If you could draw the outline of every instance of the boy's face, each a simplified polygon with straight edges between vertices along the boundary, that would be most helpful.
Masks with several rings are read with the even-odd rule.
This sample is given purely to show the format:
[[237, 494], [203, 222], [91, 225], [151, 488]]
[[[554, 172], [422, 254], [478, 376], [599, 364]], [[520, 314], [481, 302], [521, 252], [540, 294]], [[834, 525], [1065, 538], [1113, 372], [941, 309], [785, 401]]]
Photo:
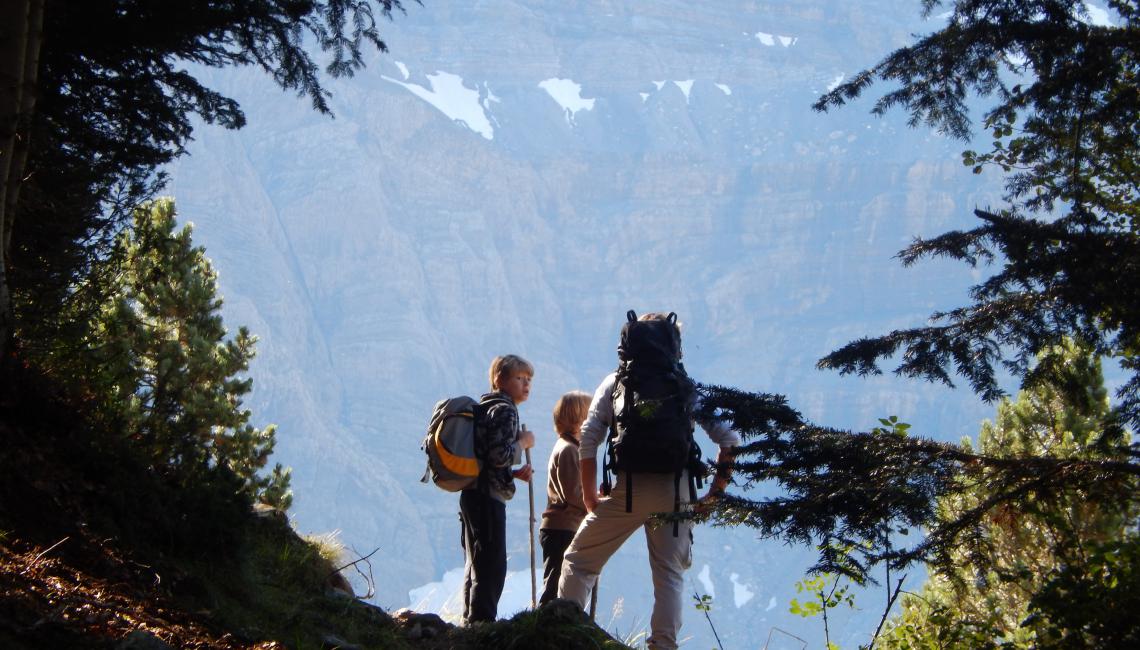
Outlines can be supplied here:
[[505, 380], [500, 381], [500, 390], [513, 400], [516, 405], [526, 401], [529, 396], [530, 386], [532, 379], [531, 375], [524, 370], [519, 370], [509, 374]]

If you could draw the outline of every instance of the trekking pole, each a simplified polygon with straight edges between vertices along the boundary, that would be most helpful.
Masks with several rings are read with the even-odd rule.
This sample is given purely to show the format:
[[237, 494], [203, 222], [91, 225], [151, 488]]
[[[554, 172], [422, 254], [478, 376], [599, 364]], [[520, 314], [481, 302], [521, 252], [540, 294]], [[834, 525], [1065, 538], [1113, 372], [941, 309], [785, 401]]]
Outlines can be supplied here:
[[529, 532], [530, 567], [532, 594], [531, 606], [533, 610], [537, 605], [536, 568], [535, 559], [534, 536], [535, 515], [534, 500], [533, 477], [533, 467], [531, 464], [531, 452], [529, 448], [525, 450], [526, 463], [531, 466], [532, 475], [528, 482], [529, 499], [530, 503]]
[[600, 574], [595, 578], [595, 583], [592, 589], [591, 594], [589, 610], [589, 614], [591, 622], [595, 621], [596, 610], [598, 594], [598, 590], [600, 583]]

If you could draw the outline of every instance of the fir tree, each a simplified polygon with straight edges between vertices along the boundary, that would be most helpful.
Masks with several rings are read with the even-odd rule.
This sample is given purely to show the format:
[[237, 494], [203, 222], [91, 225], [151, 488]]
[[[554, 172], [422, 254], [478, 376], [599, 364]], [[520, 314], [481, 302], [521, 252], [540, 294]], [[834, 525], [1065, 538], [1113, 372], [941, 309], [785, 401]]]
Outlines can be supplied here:
[[[190, 65], [211, 67], [254, 66], [266, 71], [280, 87], [308, 98], [317, 112], [330, 112], [321, 76], [348, 77], [363, 66], [367, 46], [385, 51], [376, 22], [402, 7], [400, 0], [285, 0], [141, 2], [134, 0], [9, 0], [0, 7], [0, 191], [0, 353], [7, 351], [12, 334], [23, 349], [49, 347], [59, 339], [78, 336], [61, 313], [98, 306], [108, 288], [90, 274], [137, 204], [156, 195], [166, 180], [160, 168], [182, 153], [196, 118], [231, 129], [243, 126], [245, 118], [237, 102], [203, 85], [189, 70]], [[325, 59], [314, 58], [315, 47]]]
[[177, 230], [173, 200], [161, 199], [135, 209], [132, 227], [122, 232], [105, 264], [115, 270], [117, 290], [94, 323], [89, 338], [88, 374], [100, 377], [98, 398], [106, 421], [130, 436], [156, 469], [169, 472], [189, 483], [209, 480], [216, 472], [227, 472], [239, 478], [247, 495], [286, 509], [291, 499], [288, 491], [289, 471], [277, 465], [268, 476], [258, 476], [273, 450], [275, 427], [255, 428], [249, 422], [252, 413], [242, 407], [242, 398], [251, 391], [252, 380], [243, 376], [254, 356], [255, 338], [242, 326], [234, 337], [229, 337], [220, 313], [223, 301], [217, 294], [217, 276], [202, 248], [193, 245], [190, 225]]
[[[1106, 499], [1091, 500], [1080, 490], [1065, 490], [1049, 500], [1027, 499], [1018, 507], [1008, 504], [992, 509], [979, 523], [982, 529], [978, 545], [951, 550], [952, 566], [935, 567], [920, 593], [902, 598], [902, 612], [891, 621], [880, 648], [944, 647], [965, 648], [997, 647], [999, 643], [1012, 648], [1036, 647], [1068, 625], [1043, 598], [1063, 581], [1065, 567], [1082, 567], [1086, 576], [1098, 576], [1106, 567], [1096, 556], [1099, 550], [1116, 543], [1136, 547], [1140, 541], [1133, 525], [1140, 506], [1128, 493], [1106, 494]], [[975, 453], [994, 458], [1054, 457], [1095, 459], [1104, 457], [1105, 450], [1096, 445], [1110, 410], [1099, 362], [1071, 345], [1060, 354], [1068, 369], [1070, 385], [1064, 393], [1045, 383], [1020, 393], [1016, 401], [1002, 400], [994, 423], [983, 423]], [[962, 492], [938, 499], [938, 521], [951, 521], [982, 503], [987, 497], [978, 483], [966, 482]], [[1106, 596], [1115, 601], [1127, 600], [1134, 583], [1120, 579]], [[1082, 645], [1106, 647], [1114, 640], [1099, 634], [1089, 636]], [[1080, 393], [1085, 398], [1072, 404], [1067, 396]], [[1081, 605], [1072, 599], [1063, 606], [1072, 609]], [[1120, 631], [1127, 630], [1126, 617], [1118, 621]], [[969, 439], [963, 445], [971, 451]], [[1128, 632], [1133, 638], [1140, 630]]]
[[931, 324], [855, 341], [825, 357], [819, 366], [857, 374], [878, 374], [880, 361], [901, 353], [897, 374], [948, 383], [956, 372], [987, 400], [1002, 397], [997, 374], [1003, 367], [1024, 378], [1027, 386], [1059, 367], [1055, 359], [1032, 365], [1039, 352], [1056, 348], [1065, 336], [1088, 342], [1098, 354], [1119, 359], [1132, 376], [1118, 391], [1121, 416], [1134, 426], [1140, 424], [1140, 278], [1140, 37], [1140, 6], [1133, 0], [1107, 0], [1118, 24], [1110, 26], [1092, 24], [1084, 0], [923, 0], [925, 16], [944, 3], [952, 6], [944, 28], [895, 52], [822, 97], [814, 108], [830, 111], [883, 82], [897, 87], [879, 98], [873, 111], [882, 114], [898, 106], [908, 112], [911, 125], [924, 124], [966, 140], [973, 130], [967, 102], [974, 95], [992, 102], [980, 122], [993, 139], [988, 150], [963, 152], [964, 162], [976, 172], [991, 166], [1006, 173], [1006, 205], [974, 212], [983, 222], [974, 229], [917, 241], [899, 254], [905, 265], [927, 257], [942, 256], [972, 264], [993, 263], [1001, 268], [973, 290], [973, 304], [931, 316]]
[[[699, 417], [726, 417], [745, 440], [733, 455], [734, 481], [743, 488], [770, 483], [774, 497], [734, 490], [695, 516], [720, 525], [749, 526], [764, 535], [821, 549], [812, 571], [846, 576], [857, 582], [874, 581], [870, 568], [883, 563], [896, 570], [919, 560], [950, 569], [958, 564], [961, 549], [985, 547], [985, 521], [996, 511], [1032, 511], [1036, 504], [1054, 502], [1076, 494], [1092, 503], [1137, 502], [1140, 468], [1127, 444], [1127, 433], [1115, 424], [1098, 419], [1082, 444], [1099, 451], [1094, 455], [1068, 455], [1046, 450], [1039, 454], [995, 455], [912, 435], [908, 425], [891, 417], [869, 432], [853, 432], [821, 427], [806, 421], [778, 395], [757, 395], [725, 387], [701, 386], [703, 397]], [[1070, 393], [1080, 384], [1070, 369], [1064, 367], [1044, 381], [1053, 391]], [[968, 494], [984, 496], [949, 517], [938, 505]], [[1061, 357], [1061, 351], [1048, 351], [1046, 355]], [[925, 528], [924, 536], [909, 534]]]

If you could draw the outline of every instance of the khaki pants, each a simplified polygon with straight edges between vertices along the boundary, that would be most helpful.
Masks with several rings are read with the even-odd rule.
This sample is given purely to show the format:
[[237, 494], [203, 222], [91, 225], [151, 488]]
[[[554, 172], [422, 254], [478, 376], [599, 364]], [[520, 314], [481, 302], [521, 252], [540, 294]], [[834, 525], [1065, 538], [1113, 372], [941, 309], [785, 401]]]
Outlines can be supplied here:
[[[676, 491], [673, 474], [633, 474], [632, 512], [626, 512], [626, 476], [618, 473], [611, 497], [601, 499], [596, 509], [585, 518], [566, 552], [558, 591], [559, 597], [575, 601], [585, 610], [590, 592], [605, 563], [637, 529], [644, 527], [654, 587], [654, 606], [650, 622], [651, 634], [647, 641], [649, 647], [672, 650], [677, 647], [677, 637], [682, 621], [682, 596], [685, 572], [691, 565], [692, 528], [690, 523], [681, 523], [675, 538], [673, 524], [650, 525], [649, 520], [652, 513], [673, 511]], [[679, 491], [682, 510], [689, 501], [687, 476], [682, 476]]]

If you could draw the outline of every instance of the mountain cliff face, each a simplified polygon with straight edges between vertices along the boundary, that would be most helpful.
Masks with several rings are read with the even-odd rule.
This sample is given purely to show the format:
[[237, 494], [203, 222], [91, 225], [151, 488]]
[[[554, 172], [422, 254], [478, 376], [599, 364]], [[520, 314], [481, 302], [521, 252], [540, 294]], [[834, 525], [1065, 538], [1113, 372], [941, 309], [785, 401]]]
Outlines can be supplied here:
[[[905, 271], [891, 256], [913, 237], [970, 225], [972, 207], [998, 204], [997, 180], [973, 175], [959, 163], [962, 144], [905, 124], [902, 113], [872, 118], [868, 101], [828, 115], [809, 110], [816, 96], [938, 23], [921, 20], [918, 2], [868, 1], [580, 2], [490, 1], [413, 5], [382, 31], [391, 50], [351, 80], [329, 84], [335, 120], [313, 113], [305, 100], [283, 95], [255, 70], [205, 74], [211, 85], [241, 101], [250, 122], [240, 133], [200, 127], [189, 154], [171, 169], [177, 205], [220, 271], [228, 323], [246, 325], [261, 337], [250, 406], [262, 421], [279, 423], [277, 460], [294, 467], [296, 525], [306, 531], [338, 530], [361, 556], [379, 547], [372, 561], [380, 605], [443, 607], [461, 563], [456, 497], [418, 483], [424, 467], [419, 442], [433, 403], [444, 396], [483, 393], [491, 357], [513, 351], [536, 363], [535, 386], [520, 413], [541, 439], [534, 453], [539, 481], [554, 441], [548, 415], [558, 394], [576, 388], [591, 391], [614, 366], [618, 331], [627, 309], [676, 311], [685, 325], [686, 366], [698, 380], [788, 395], [791, 404], [819, 423], [862, 430], [896, 414], [921, 434], [952, 440], [973, 432], [990, 410], [965, 391], [898, 380], [842, 378], [814, 370], [815, 360], [852, 338], [920, 324], [932, 310], [960, 304], [978, 276], [962, 267], [930, 262]], [[715, 595], [713, 618], [727, 646], [743, 647], [779, 627], [814, 641], [819, 623], [791, 617], [786, 607], [812, 551], [756, 539], [750, 532], [699, 529], [691, 578], [693, 591]], [[599, 619], [622, 633], [645, 628], [652, 598], [644, 545], [632, 539], [603, 575]], [[502, 615], [529, 602], [526, 490], [508, 508], [512, 578]], [[863, 643], [879, 617], [880, 594], [867, 594], [849, 621], [839, 615], [840, 645]], [[713, 639], [697, 611], [689, 611], [684, 635], [707, 647]]]

